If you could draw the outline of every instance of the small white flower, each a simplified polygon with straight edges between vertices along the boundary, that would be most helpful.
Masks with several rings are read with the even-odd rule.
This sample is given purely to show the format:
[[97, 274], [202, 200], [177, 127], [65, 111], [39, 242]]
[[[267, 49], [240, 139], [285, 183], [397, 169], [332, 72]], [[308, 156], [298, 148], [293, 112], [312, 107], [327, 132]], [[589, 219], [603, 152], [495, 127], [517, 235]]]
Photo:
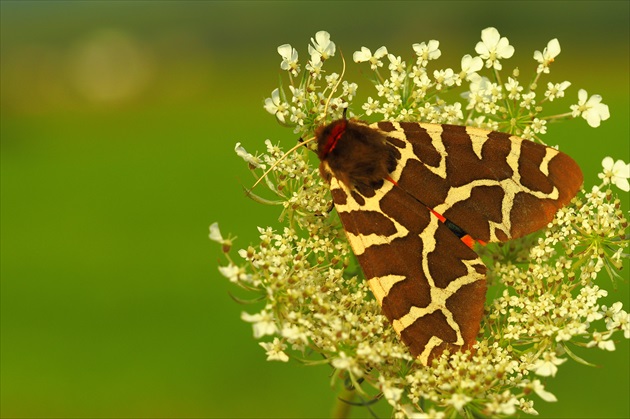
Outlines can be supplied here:
[[431, 40], [427, 43], [424, 42], [411, 45], [418, 56], [417, 62], [419, 66], [425, 67], [428, 63], [429, 60], [435, 60], [441, 56], [441, 52], [439, 49], [439, 41], [435, 40]]
[[568, 327], [561, 329], [557, 332], [557, 334], [555, 339], [557, 342], [564, 341], [569, 341], [573, 336], [572, 329]]
[[534, 133], [539, 134], [545, 134], [547, 130], [546, 125], [546, 120], [541, 119], [537, 118], [533, 118], [535, 119], [531, 122], [531, 128]]
[[611, 257], [612, 260], [618, 263], [621, 263], [621, 260], [623, 252], [623, 248], [619, 248]]
[[403, 73], [405, 70], [405, 64], [402, 60], [400, 56], [395, 56], [392, 54], [388, 54], [388, 58], [390, 62], [389, 67], [388, 65], [389, 70], [393, 73]]
[[581, 116], [592, 127], [598, 127], [601, 121], [606, 120], [610, 117], [609, 109], [607, 105], [600, 103], [603, 98], [599, 95], [593, 95], [589, 98], [586, 90], [580, 89], [578, 93], [578, 104], [570, 106], [573, 117]]
[[237, 283], [240, 278], [241, 272], [239, 267], [235, 265], [231, 264], [230, 264], [226, 266], [220, 266], [218, 267], [219, 271], [224, 277], [228, 278], [230, 282]]
[[539, 414], [533, 407], [534, 403], [532, 400], [525, 400], [524, 398], [520, 398], [522, 399], [519, 399], [519, 409], [521, 409], [524, 413], [535, 416]]
[[603, 305], [602, 304], [601, 309], [604, 314], [605, 318], [614, 318], [617, 314], [621, 312], [623, 308], [623, 303], [619, 301], [614, 303], [609, 307], [605, 306], [607, 305]]
[[448, 68], [444, 70], [435, 70], [433, 74], [436, 82], [435, 88], [438, 90], [442, 89], [443, 85], [448, 86], [452, 86], [455, 82], [455, 74], [451, 68]]
[[564, 97], [564, 90], [572, 84], [568, 81], [565, 81], [561, 83], [553, 83], [549, 82], [547, 85], [547, 90], [544, 95], [549, 101], [553, 101], [555, 99]]
[[299, 73], [298, 54], [297, 50], [289, 44], [283, 44], [277, 48], [278, 53], [282, 56], [281, 68], [282, 70], [289, 71], [295, 76]]
[[326, 31], [320, 31], [316, 33], [315, 38], [310, 38], [313, 45], [309, 45], [308, 50], [312, 59], [314, 54], [320, 55], [322, 60], [325, 60], [335, 55], [336, 48], [335, 44], [330, 40], [330, 34]]
[[615, 351], [615, 346], [614, 341], [610, 340], [611, 335], [612, 337], [612, 332], [603, 333], [597, 332], [593, 332], [593, 340], [592, 340], [586, 344], [586, 347], [592, 347], [596, 346], [600, 349], [608, 351]]
[[566, 362], [566, 359], [556, 357], [555, 353], [545, 353], [543, 357], [539, 359], [534, 363], [530, 369], [534, 371], [534, 373], [540, 376], [555, 376], [558, 370], [557, 366], [562, 364], [562, 363]]
[[241, 319], [246, 322], [253, 323], [253, 328], [254, 338], [258, 339], [259, 338], [266, 335], [273, 335], [277, 333], [278, 329], [275, 323], [274, 318], [270, 312], [264, 310], [259, 313], [251, 315], [251, 314], [244, 312], [241, 313]]
[[483, 60], [479, 57], [474, 57], [474, 59], [471, 55], [467, 54], [462, 57], [461, 66], [462, 70], [460, 74], [460, 77], [470, 81], [470, 77], [478, 71], [482, 69], [483, 65]]
[[501, 402], [496, 406], [496, 410], [494, 410], [494, 414], [505, 415], [510, 416], [516, 414], [516, 407], [520, 404], [516, 397], [512, 396], [507, 389], [502, 395], [503, 396]]
[[311, 56], [311, 58], [307, 64], [306, 68], [315, 79], [319, 79], [321, 77], [321, 73], [323, 65], [323, 62], [320, 54], [315, 51]]
[[452, 105], [446, 105], [443, 109], [442, 115], [445, 119], [446, 123], [452, 124], [456, 124], [460, 122], [463, 118], [463, 114], [462, 110], [461, 103], [457, 102]]
[[467, 395], [458, 393], [454, 393], [451, 397], [447, 402], [449, 404], [453, 406], [457, 411], [461, 411], [466, 404], [471, 401], [473, 401], [471, 397]]
[[293, 107], [293, 105], [290, 109], [290, 118], [289, 118], [291, 122], [301, 126], [304, 124], [304, 120], [307, 116], [306, 114], [301, 107]]
[[343, 81], [342, 85], [343, 91], [342, 96], [346, 98], [348, 101], [352, 101], [352, 100], [356, 94], [358, 87], [359, 86], [355, 83], [348, 83], [347, 81]]
[[280, 122], [285, 123], [285, 115], [289, 109], [288, 104], [281, 102], [279, 89], [277, 88], [272, 91], [271, 98], [266, 98], [264, 107], [270, 114], [274, 114]]
[[259, 345], [266, 350], [267, 358], [268, 361], [275, 361], [288, 362], [289, 358], [287, 354], [283, 351], [286, 349], [286, 345], [278, 338], [274, 338], [273, 342], [259, 342]]
[[308, 335], [297, 326], [293, 325], [285, 325], [281, 332], [281, 336], [295, 342], [299, 341], [303, 343], [308, 343]]
[[522, 100], [519, 104], [519, 106], [526, 109], [530, 109], [531, 107], [535, 105], [535, 92], [532, 91], [521, 95]]
[[242, 147], [240, 142], [237, 142], [234, 149], [237, 155], [247, 162], [251, 167], [264, 169], [265, 167], [260, 158], [256, 157], [249, 153]]
[[508, 98], [512, 100], [518, 100], [520, 97], [520, 93], [523, 89], [523, 87], [519, 84], [518, 80], [515, 79], [511, 77], [508, 77], [508, 82], [504, 84], [505, 89], [508, 93]]
[[498, 70], [502, 69], [499, 59], [510, 58], [514, 52], [514, 47], [512, 47], [506, 37], [501, 37], [497, 29], [490, 27], [482, 30], [481, 37], [482, 41], [476, 44], [475, 50], [480, 56], [482, 59], [486, 60], [486, 67]]
[[375, 112], [379, 112], [378, 110], [380, 105], [379, 101], [374, 101], [372, 97], [369, 97], [367, 101], [367, 102], [362, 105], [362, 109], [365, 111], [367, 116], [369, 116], [373, 113]]
[[537, 69], [537, 73], [549, 73], [549, 66], [554, 60], [556, 56], [558, 56], [561, 51], [560, 45], [558, 39], [552, 39], [547, 45], [544, 49], [542, 53], [539, 51], [534, 51], [534, 59], [540, 63]]
[[356, 358], [348, 357], [342, 350], [337, 358], [332, 359], [331, 363], [333, 367], [339, 369], [343, 370], [347, 370], [352, 373], [356, 377], [360, 377], [364, 374], [357, 363]]
[[353, 55], [353, 60], [358, 63], [359, 62], [364, 62], [369, 61], [371, 65], [371, 69], [376, 71], [377, 67], [381, 67], [384, 65], [380, 59], [388, 54], [386, 47], [382, 46], [372, 55], [371, 51], [367, 47], [362, 47], [360, 51], [355, 51]]
[[428, 89], [432, 87], [433, 83], [432, 81], [424, 71], [419, 76], [415, 76], [413, 79], [414, 84], [418, 87], [418, 90], [416, 91], [420, 98], [424, 97]]
[[520, 385], [523, 387], [527, 387], [531, 389], [540, 397], [545, 401], [550, 402], [556, 402], [557, 398], [551, 393], [545, 390], [544, 385], [537, 379], [532, 382], [525, 385]]
[[598, 177], [603, 180], [604, 184], [612, 183], [622, 190], [626, 192], [630, 191], [630, 184], [628, 179], [630, 178], [630, 164], [626, 164], [621, 160], [614, 161], [612, 157], [606, 157], [602, 160], [603, 172], [598, 174]]
[[250, 259], [249, 255], [248, 254], [248, 250], [244, 249], [239, 249], [237, 253], [238, 253], [241, 258], [246, 259]]
[[390, 405], [395, 407], [400, 399], [404, 389], [394, 387], [390, 382], [389, 382], [381, 375], [379, 378], [380, 388], [383, 395]]

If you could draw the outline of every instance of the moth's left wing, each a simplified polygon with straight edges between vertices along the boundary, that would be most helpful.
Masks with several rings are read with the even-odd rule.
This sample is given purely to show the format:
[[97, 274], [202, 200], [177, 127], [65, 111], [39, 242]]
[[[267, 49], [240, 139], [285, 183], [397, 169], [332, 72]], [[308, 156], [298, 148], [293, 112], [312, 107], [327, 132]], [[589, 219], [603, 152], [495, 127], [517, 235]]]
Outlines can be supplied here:
[[471, 347], [476, 341], [485, 302], [486, 287], [485, 276], [486, 268], [476, 253], [466, 245], [424, 205], [401, 188], [388, 181], [375, 189], [350, 190], [333, 176], [331, 183], [331, 191], [334, 202], [353, 250], [357, 257], [372, 291], [396, 331], [412, 352], [424, 365], [447, 348], [454, 350]]

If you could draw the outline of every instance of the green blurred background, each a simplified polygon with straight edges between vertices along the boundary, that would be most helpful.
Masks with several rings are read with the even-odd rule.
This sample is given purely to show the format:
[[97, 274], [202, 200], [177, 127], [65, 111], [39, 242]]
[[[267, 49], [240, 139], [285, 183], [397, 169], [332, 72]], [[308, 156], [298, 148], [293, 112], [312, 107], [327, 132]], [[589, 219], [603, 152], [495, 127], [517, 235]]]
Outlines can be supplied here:
[[[218, 274], [219, 247], [207, 239], [208, 224], [219, 220], [223, 231], [238, 235], [237, 248], [256, 240], [256, 226], [273, 224], [278, 209], [263, 207], [244, 197], [240, 186], [252, 184], [252, 177], [232, 150], [238, 140], [250, 151], [262, 150], [265, 138], [294, 145], [294, 134], [279, 127], [261, 105], [277, 84], [280, 71], [276, 46], [290, 42], [305, 59], [307, 42], [317, 30], [327, 29], [347, 57], [364, 45], [374, 50], [383, 44], [398, 55], [412, 56], [411, 43], [439, 39], [443, 53], [438, 65], [456, 67], [462, 54], [473, 53], [483, 27], [494, 26], [516, 46], [515, 57], [503, 65], [508, 70], [518, 65], [524, 75], [536, 68], [531, 54], [556, 36], [563, 47], [548, 80], [573, 82], [562, 109], [576, 101], [578, 87], [602, 95], [613, 116], [595, 131], [581, 119], [550, 127], [546, 139], [574, 156], [586, 172], [586, 186], [594, 185], [604, 155], [630, 160], [628, 119], [629, 3], [625, 2], [299, 2], [15, 2], [1, 1], [1, 217], [1, 415], [7, 417], [327, 417], [335, 398], [326, 368], [266, 362], [264, 352], [253, 340], [250, 326], [239, 319], [242, 308], [229, 298], [230, 283]], [[554, 404], [538, 401], [536, 406], [542, 417], [628, 417], [629, 369], [627, 340], [621, 339], [614, 354], [593, 350], [579, 353], [602, 367], [565, 365], [547, 387], [561, 400]], [[352, 65], [346, 79], [359, 82], [363, 95], [372, 94], [362, 74]], [[628, 279], [606, 301], [622, 300], [628, 310]], [[354, 417], [367, 416], [367, 411], [354, 409]], [[387, 405], [376, 409], [387, 418]], [[612, 288], [604, 276], [602, 286]]]

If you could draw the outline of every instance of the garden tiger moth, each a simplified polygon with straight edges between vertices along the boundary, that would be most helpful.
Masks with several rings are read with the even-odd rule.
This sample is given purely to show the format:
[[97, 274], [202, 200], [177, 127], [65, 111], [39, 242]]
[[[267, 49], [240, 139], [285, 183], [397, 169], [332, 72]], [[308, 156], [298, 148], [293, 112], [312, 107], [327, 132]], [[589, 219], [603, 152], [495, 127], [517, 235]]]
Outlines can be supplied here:
[[500, 242], [523, 236], [546, 226], [553, 218], [556, 211], [570, 201], [582, 185], [582, 174], [578, 165], [567, 155], [549, 147], [503, 133], [461, 126], [407, 122], [380, 122], [372, 124], [349, 119], [343, 118], [319, 127], [316, 132], [321, 175], [330, 185], [331, 194], [352, 248], [357, 257], [372, 291], [395, 330], [416, 358], [425, 365], [447, 348], [452, 351], [471, 348], [479, 331], [486, 295], [485, 265], [472, 249], [473, 242]]

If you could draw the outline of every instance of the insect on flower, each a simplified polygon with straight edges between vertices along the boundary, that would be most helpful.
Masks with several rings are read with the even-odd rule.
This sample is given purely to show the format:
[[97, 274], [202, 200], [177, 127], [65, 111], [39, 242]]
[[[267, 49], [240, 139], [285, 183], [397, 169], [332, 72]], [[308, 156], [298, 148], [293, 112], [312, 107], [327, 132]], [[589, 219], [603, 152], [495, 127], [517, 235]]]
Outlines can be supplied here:
[[317, 128], [314, 137], [304, 142], [317, 141], [320, 174], [329, 185], [335, 208], [342, 222], [348, 239], [373, 293], [393, 327], [415, 357], [425, 365], [445, 350], [469, 349], [475, 344], [484, 308], [486, 289], [486, 267], [472, 248], [474, 243], [501, 242], [520, 237], [545, 227], [553, 218], [557, 210], [569, 202], [581, 187], [583, 179], [579, 166], [567, 155], [553, 148], [504, 133], [456, 125], [382, 121], [372, 124], [347, 118], [345, 110], [343, 117]]

